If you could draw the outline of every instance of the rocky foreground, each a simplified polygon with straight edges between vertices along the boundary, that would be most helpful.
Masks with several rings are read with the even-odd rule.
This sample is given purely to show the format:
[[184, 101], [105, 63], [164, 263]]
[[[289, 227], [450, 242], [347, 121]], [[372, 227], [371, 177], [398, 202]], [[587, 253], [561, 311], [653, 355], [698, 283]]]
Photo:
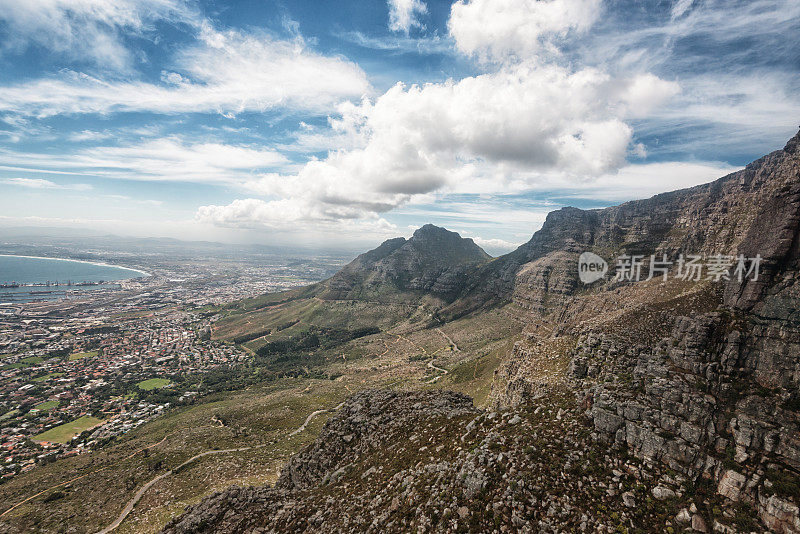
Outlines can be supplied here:
[[[512, 532], [646, 532], [692, 527], [708, 531], [713, 524], [714, 508], [723, 505], [710, 486], [691, 483], [685, 477], [624, 455], [613, 453], [592, 438], [584, 411], [569, 392], [556, 392], [524, 410], [477, 411], [468, 397], [450, 392], [393, 393], [384, 391], [369, 391], [354, 395], [324, 427], [316, 442], [289, 462], [275, 487], [234, 487], [210, 497], [166, 526], [164, 533], [213, 532], [230, 533], [287, 532]], [[731, 508], [729, 520], [749, 529], [747, 514]]]

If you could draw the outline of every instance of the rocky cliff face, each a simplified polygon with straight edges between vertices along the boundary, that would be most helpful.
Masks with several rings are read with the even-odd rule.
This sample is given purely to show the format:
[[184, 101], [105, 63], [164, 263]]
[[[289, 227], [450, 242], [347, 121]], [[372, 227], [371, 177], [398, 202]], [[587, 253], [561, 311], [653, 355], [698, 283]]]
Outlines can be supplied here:
[[[511, 359], [498, 373], [495, 396], [497, 404], [525, 403], [546, 388], [540, 373], [526, 365], [536, 351], [557, 355], [556, 345], [573, 346], [561, 363], [570, 367], [566, 379], [583, 392], [599, 439], [624, 448], [640, 458], [664, 464], [690, 477], [710, 479], [725, 498], [753, 506], [764, 524], [774, 532], [800, 532], [800, 395], [800, 282], [800, 173], [799, 134], [782, 149], [748, 165], [745, 169], [707, 185], [584, 214], [569, 212], [552, 222], [571, 228], [563, 251], [545, 252], [517, 270], [514, 298], [538, 313], [525, 339], [518, 343]], [[658, 252], [762, 256], [759, 280], [709, 282], [689, 285], [681, 281], [626, 284], [608, 282], [586, 289], [577, 280], [576, 252], [591, 249], [610, 258], [624, 253], [649, 255]]]
[[678, 253], [768, 255], [770, 259], [766, 266], [767, 276], [757, 283], [726, 288], [726, 303], [743, 307], [754, 304], [774, 276], [772, 272], [792, 247], [798, 248], [794, 232], [798, 218], [797, 183], [798, 134], [785, 147], [752, 163], [742, 170], [710, 183], [600, 210], [560, 209], [549, 214], [542, 228], [525, 244], [518, 249], [470, 273], [459, 299], [449, 309], [454, 316], [488, 305], [513, 301], [539, 314], [553, 308], [579, 289], [576, 274], [577, 257], [582, 251], [592, 250], [609, 257], [621, 254], [650, 254], [657, 250]]
[[461, 237], [456, 233], [428, 224], [415, 231], [411, 239], [397, 238], [386, 241], [380, 247], [359, 256], [328, 281], [320, 297], [334, 299], [386, 297], [390, 292], [428, 292], [446, 299], [461, 290], [462, 280], [467, 272], [491, 257], [470, 239]]

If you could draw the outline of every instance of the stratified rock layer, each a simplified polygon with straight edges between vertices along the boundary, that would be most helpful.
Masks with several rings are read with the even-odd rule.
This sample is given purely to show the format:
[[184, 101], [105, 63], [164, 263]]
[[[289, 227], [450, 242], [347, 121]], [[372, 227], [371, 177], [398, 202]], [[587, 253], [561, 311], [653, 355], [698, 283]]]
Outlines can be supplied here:
[[[570, 212], [556, 221], [573, 229], [563, 249], [573, 254], [569, 268], [565, 268], [562, 251], [548, 252], [518, 269], [514, 297], [542, 316], [529, 327], [527, 337], [517, 345], [510, 361], [499, 370], [495, 399], [499, 405], [526, 402], [542, 390], [541, 373], [525, 367], [537, 345], [553, 346], [556, 340], [573, 344], [569, 366], [571, 377], [591, 405], [590, 413], [599, 439], [625, 448], [638, 457], [664, 464], [691, 477], [710, 477], [726, 498], [751, 504], [767, 527], [776, 532], [800, 532], [800, 395], [800, 173], [799, 134], [783, 148], [711, 184], [593, 212], [588, 217]], [[591, 249], [609, 258], [624, 254], [719, 254], [762, 258], [758, 279], [707, 281], [695, 284], [678, 280], [632, 284], [601, 282], [590, 288], [581, 287], [576, 278], [577, 252]], [[561, 274], [554, 284], [553, 273]]]

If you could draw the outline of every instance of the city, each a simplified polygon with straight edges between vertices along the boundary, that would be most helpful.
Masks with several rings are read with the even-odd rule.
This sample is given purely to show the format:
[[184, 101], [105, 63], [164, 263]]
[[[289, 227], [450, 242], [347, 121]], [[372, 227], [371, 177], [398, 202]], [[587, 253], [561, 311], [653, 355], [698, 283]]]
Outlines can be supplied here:
[[342, 262], [341, 258], [305, 260], [292, 259], [220, 261], [212, 260], [174, 263], [160, 256], [145, 265], [149, 276], [123, 281], [114, 288], [72, 293], [67, 300], [46, 300], [0, 304], [0, 457], [0, 483], [57, 458], [88, 452], [156, 417], [172, 406], [195, 402], [204, 388], [203, 376], [211, 370], [236, 366], [252, 356], [241, 345], [209, 339], [215, 308], [237, 300], [299, 286], [324, 278]]

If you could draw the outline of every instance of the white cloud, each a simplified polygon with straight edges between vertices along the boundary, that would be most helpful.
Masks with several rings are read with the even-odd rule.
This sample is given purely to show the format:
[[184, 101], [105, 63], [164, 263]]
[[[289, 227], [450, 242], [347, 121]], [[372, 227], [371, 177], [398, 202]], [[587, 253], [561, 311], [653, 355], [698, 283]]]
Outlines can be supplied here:
[[570, 31], [583, 32], [593, 25], [600, 14], [601, 0], [460, 0], [453, 4], [448, 24], [451, 35], [455, 38], [457, 48], [465, 54], [478, 56], [487, 59], [502, 60], [512, 56], [525, 58], [533, 56], [545, 48], [552, 51], [554, 47], [549, 40], [554, 37], [565, 37]]
[[[178, 137], [166, 137], [123, 146], [103, 146], [84, 149], [68, 155], [26, 154], [24, 161], [28, 167], [15, 167], [29, 171], [44, 172], [55, 170], [61, 173], [71, 169], [74, 173], [132, 180], [230, 184], [236, 185], [248, 181], [253, 173], [260, 172], [276, 167], [282, 167], [288, 162], [283, 155], [273, 150], [246, 146], [228, 145], [216, 143], [189, 143]], [[0, 164], [20, 164], [20, 158], [16, 153], [0, 151]]]
[[683, 15], [689, 10], [694, 2], [694, 0], [676, 0], [672, 7], [671, 12], [671, 19], [674, 20], [681, 17]]
[[[479, 237], [472, 237], [473, 241], [479, 246], [491, 254], [498, 252], [509, 252], [519, 247], [522, 243], [516, 243], [497, 238], [492, 238], [486, 239]], [[461, 232], [466, 238], [468, 234]]]
[[92, 189], [91, 184], [73, 184], [63, 185], [44, 179], [22, 178], [16, 177], [18, 178], [10, 178], [1, 180], [0, 182], [9, 185], [35, 189], [63, 189], [84, 191]]
[[73, 133], [69, 135], [69, 139], [75, 142], [79, 142], [96, 141], [103, 140], [111, 138], [115, 136], [115, 134], [109, 131], [104, 131], [104, 132], [88, 130], [81, 130], [83, 131]]
[[577, 180], [612, 172], [624, 165], [633, 130], [623, 120], [656, 103], [655, 97], [642, 98], [638, 89], [646, 85], [667, 96], [672, 85], [652, 78], [615, 80], [596, 70], [573, 72], [554, 66], [517, 65], [502, 68], [498, 72], [444, 83], [405, 87], [399, 83], [374, 101], [364, 100], [360, 105], [344, 104], [332, 125], [337, 134], [348, 137], [353, 149], [332, 151], [325, 160], [310, 160], [296, 175], [267, 174], [249, 182], [249, 188], [266, 196], [299, 200], [326, 210], [356, 209], [362, 217], [385, 212], [434, 191], [479, 186], [477, 179], [485, 179], [482, 187], [493, 193], [508, 187], [509, 175], [527, 172], [533, 183], [538, 173], [556, 172]]
[[645, 198], [668, 191], [686, 188], [712, 181], [737, 170], [737, 168], [723, 163], [707, 162], [663, 162], [655, 163], [627, 165], [615, 172], [601, 175], [592, 180], [576, 181], [565, 176], [553, 173], [548, 175], [537, 174], [535, 183], [529, 183], [528, 190], [535, 191], [547, 191], [551, 196], [555, 196], [591, 199], [595, 201], [612, 203]]
[[72, 71], [62, 71], [58, 76], [0, 87], [0, 110], [25, 115], [47, 116], [72, 113], [153, 112], [167, 114], [179, 113], [216, 112], [226, 114], [282, 108], [322, 111], [347, 98], [359, 98], [371, 90], [365, 74], [356, 64], [341, 58], [325, 56], [310, 50], [302, 39], [278, 40], [266, 35], [256, 35], [233, 31], [219, 32], [203, 23], [199, 43], [180, 52], [175, 60], [175, 72], [164, 73], [162, 85], [140, 81], [111, 81]]
[[415, 54], [446, 54], [450, 55], [455, 52], [453, 40], [448, 36], [442, 36], [437, 34], [421, 36], [397, 35], [374, 37], [355, 30], [347, 32], [336, 32], [334, 36], [364, 48], [379, 50], [387, 50]]
[[[632, 14], [626, 9], [610, 10], [582, 40], [575, 41], [570, 60], [578, 64], [602, 65], [616, 72], [667, 72], [680, 82], [681, 93], [639, 125], [639, 130], [655, 137], [669, 137], [669, 156], [680, 153], [704, 157], [708, 154], [755, 154], [772, 148], [794, 132], [800, 107], [796, 69], [792, 67], [794, 43], [785, 36], [797, 34], [800, 27], [800, 3], [794, 0], [753, 0], [731, 4], [723, 0], [691, 1], [672, 1], [671, 12], [662, 16], [652, 16], [647, 12]], [[742, 45], [743, 36], [747, 36], [747, 46]]]
[[424, 28], [423, 24], [419, 21], [418, 16], [427, 13], [427, 7], [425, 3], [420, 0], [388, 0], [389, 12], [389, 29], [395, 32], [403, 32], [408, 34], [412, 27], [420, 28]]
[[293, 233], [313, 232], [321, 236], [336, 238], [370, 235], [387, 237], [396, 235], [397, 230], [396, 226], [375, 215], [365, 217], [358, 211], [344, 207], [323, 209], [318, 205], [295, 199], [266, 200], [249, 198], [235, 200], [227, 205], [211, 205], [199, 207], [195, 217], [197, 221], [218, 227], [253, 230], [269, 230]]
[[197, 13], [181, 0], [0, 0], [0, 20], [8, 26], [7, 38], [3, 45], [6, 50], [13, 49], [19, 50], [30, 44], [36, 44], [62, 54], [84, 61], [88, 60], [104, 67], [120, 70], [128, 70], [133, 62], [133, 56], [123, 43], [121, 33], [141, 35], [151, 29], [153, 21], [166, 20], [175, 23], [181, 22], [196, 25], [199, 21]]

